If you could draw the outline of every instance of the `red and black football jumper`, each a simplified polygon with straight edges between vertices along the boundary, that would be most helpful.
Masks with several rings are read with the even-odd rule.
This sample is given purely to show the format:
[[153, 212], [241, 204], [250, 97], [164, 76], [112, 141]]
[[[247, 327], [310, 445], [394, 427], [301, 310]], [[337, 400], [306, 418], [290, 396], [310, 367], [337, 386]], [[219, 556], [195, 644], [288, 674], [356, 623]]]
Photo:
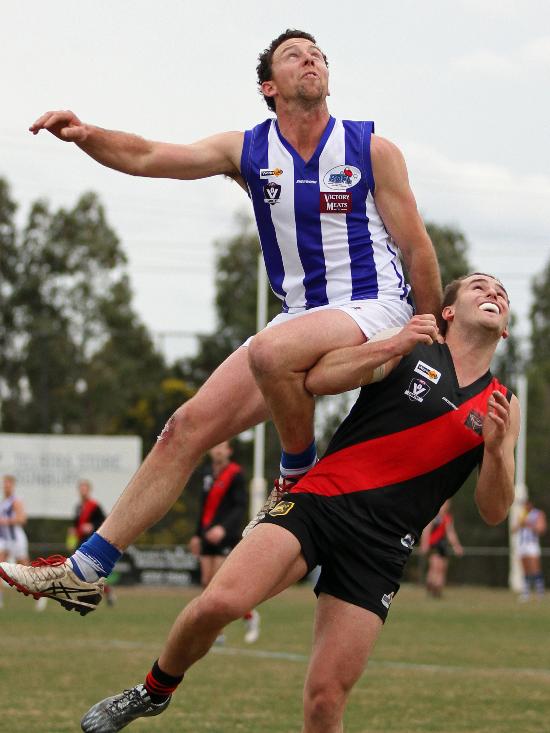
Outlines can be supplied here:
[[459, 387], [451, 354], [446, 344], [419, 345], [381, 382], [363, 387], [351, 411], [334, 435], [323, 457], [264, 520], [284, 526], [298, 537], [309, 568], [320, 564], [322, 569], [315, 593], [325, 592], [373, 611], [384, 619], [393, 595], [397, 592], [404, 566], [423, 529], [438, 512], [443, 502], [455, 494], [475, 467], [481, 463], [483, 452], [482, 426], [488, 399], [493, 391], [499, 390], [511, 400], [511, 393], [489, 371], [471, 385]]
[[444, 515], [437, 515], [434, 519], [430, 531], [429, 540], [429, 551], [442, 557], [448, 557], [448, 550], [447, 529], [452, 521], [452, 515], [447, 511]]
[[[228, 555], [241, 538], [242, 527], [246, 516], [248, 501], [245, 479], [240, 465], [231, 461], [215, 478], [211, 473], [205, 475], [203, 483], [203, 490], [199, 515], [195, 534], [201, 538], [201, 555]], [[211, 544], [204, 537], [205, 533], [214, 525], [222, 525], [227, 533], [220, 544]]]

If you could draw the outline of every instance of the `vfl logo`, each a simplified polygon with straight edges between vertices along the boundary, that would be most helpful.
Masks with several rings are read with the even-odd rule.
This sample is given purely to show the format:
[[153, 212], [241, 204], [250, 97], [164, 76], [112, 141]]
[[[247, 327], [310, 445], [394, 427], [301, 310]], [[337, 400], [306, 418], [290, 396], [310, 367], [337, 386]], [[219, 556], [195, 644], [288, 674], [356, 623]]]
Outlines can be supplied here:
[[323, 183], [329, 188], [333, 189], [342, 190], [347, 189], [357, 184], [361, 179], [361, 171], [357, 167], [345, 164], [343, 165], [335, 166], [326, 173], [323, 179]]
[[276, 169], [260, 169], [260, 178], [267, 178], [271, 176], [275, 176], [277, 177], [283, 174], [283, 170], [279, 168], [274, 168]]
[[270, 182], [265, 184], [263, 188], [264, 196], [264, 202], [270, 205], [276, 204], [279, 200], [281, 192], [281, 187], [278, 183]]
[[464, 423], [465, 426], [474, 431], [477, 435], [482, 435], [483, 419], [483, 415], [476, 410], [472, 410], [468, 415]]
[[289, 513], [293, 507], [294, 507], [295, 503], [290, 501], [282, 501], [277, 504], [269, 513], [270, 516], [283, 516]]
[[441, 377], [441, 373], [436, 370], [432, 367], [420, 360], [419, 360], [414, 370], [417, 373], [423, 376], [430, 381], [437, 384]]
[[394, 592], [391, 592], [391, 593], [383, 595], [381, 601], [385, 608], [389, 609], [394, 596]]
[[408, 549], [412, 550], [415, 544], [416, 540], [413, 534], [409, 533], [408, 534], [401, 538], [401, 544]]
[[416, 401], [421, 403], [430, 391], [430, 387], [425, 380], [418, 378], [413, 378], [411, 381], [407, 390], [403, 393], [408, 396], [411, 401]]

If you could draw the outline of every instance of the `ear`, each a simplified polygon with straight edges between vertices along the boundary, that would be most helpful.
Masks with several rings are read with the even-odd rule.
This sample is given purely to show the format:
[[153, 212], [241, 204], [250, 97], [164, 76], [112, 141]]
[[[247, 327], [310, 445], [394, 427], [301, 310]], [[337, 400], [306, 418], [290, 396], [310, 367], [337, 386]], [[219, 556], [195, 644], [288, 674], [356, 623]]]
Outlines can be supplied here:
[[442, 319], [448, 323], [451, 323], [454, 319], [454, 314], [455, 312], [454, 305], [450, 305], [445, 307], [442, 311], [442, 316], [441, 314]]
[[262, 92], [264, 96], [269, 97], [274, 97], [277, 91], [276, 86], [272, 80], [262, 82], [261, 87]]
[[509, 337], [509, 330], [508, 325], [506, 325], [501, 335], [501, 338], [506, 339]]

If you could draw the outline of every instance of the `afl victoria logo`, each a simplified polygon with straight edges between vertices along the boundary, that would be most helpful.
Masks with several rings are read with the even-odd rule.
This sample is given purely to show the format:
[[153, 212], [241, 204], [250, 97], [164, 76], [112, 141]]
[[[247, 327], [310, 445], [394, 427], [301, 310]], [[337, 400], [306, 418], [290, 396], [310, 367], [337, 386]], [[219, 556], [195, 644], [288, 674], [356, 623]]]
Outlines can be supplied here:
[[354, 186], [361, 180], [361, 172], [357, 167], [345, 164], [343, 165], [335, 166], [326, 173], [323, 179], [323, 182], [326, 187], [337, 190], [345, 190]]

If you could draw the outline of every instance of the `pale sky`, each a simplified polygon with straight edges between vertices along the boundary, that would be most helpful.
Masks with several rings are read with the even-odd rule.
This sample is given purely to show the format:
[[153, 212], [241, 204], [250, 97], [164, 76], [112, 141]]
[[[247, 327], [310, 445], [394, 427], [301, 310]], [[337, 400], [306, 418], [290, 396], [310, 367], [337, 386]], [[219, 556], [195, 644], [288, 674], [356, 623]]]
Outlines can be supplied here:
[[[526, 333], [531, 279], [550, 261], [550, 4], [545, 0], [424, 0], [378, 3], [280, 0], [271, 3], [236, 0], [232, 3], [135, 0], [58, 3], [0, 1], [0, 57], [2, 105], [0, 120], [0, 175], [8, 179], [23, 222], [31, 200], [47, 197], [53, 206], [73, 206], [81, 192], [92, 189], [99, 194], [128, 255], [136, 308], [152, 332], [210, 332], [214, 326], [213, 241], [233, 233], [235, 212], [252, 210], [244, 193], [234, 184], [221, 178], [193, 183], [132, 178], [99, 166], [72, 145], [61, 143], [44, 131], [34, 138], [26, 129], [43, 111], [68, 107], [86, 122], [173, 142], [190, 142], [220, 131], [249, 128], [271, 115], [256, 90], [256, 56], [282, 31], [291, 26], [312, 32], [329, 59], [331, 79], [330, 112], [337, 117], [375, 120], [377, 133], [391, 139], [403, 150], [419, 208], [426, 219], [459, 227], [470, 241], [470, 259], [476, 268], [496, 274], [506, 284], [522, 333]], [[181, 337], [162, 340], [169, 356], [193, 353], [194, 340]]]

